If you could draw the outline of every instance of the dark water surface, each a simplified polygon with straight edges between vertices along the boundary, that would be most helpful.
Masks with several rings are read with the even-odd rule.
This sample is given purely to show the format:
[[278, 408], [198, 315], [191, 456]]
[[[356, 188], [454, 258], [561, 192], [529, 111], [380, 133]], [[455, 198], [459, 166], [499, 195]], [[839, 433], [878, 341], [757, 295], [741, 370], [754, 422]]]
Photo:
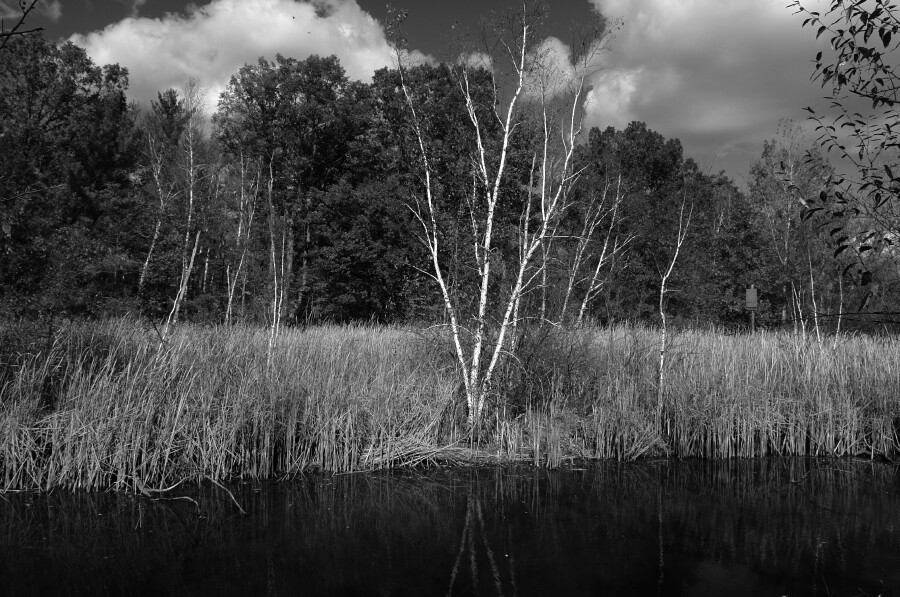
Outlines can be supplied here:
[[7, 494], [0, 499], [0, 595], [12, 595], [649, 595], [900, 595], [900, 474], [894, 466], [848, 461], [693, 461], [602, 465], [584, 470], [548, 471], [530, 468], [437, 470], [426, 474], [392, 473], [319, 477], [267, 485], [245, 484], [230, 487], [246, 514], [242, 514], [226, 492], [213, 486], [193, 489], [189, 500], [158, 500], [111, 494]]

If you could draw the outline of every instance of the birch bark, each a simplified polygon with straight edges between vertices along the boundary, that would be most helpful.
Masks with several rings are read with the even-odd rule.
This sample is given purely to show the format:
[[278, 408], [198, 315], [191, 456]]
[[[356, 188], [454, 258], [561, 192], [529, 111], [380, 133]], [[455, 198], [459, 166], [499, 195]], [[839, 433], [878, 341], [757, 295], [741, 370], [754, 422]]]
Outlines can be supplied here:
[[[568, 192], [578, 177], [572, 166], [577, 139], [581, 131], [582, 107], [589, 59], [583, 59], [583, 67], [567, 74], [568, 103], [557, 124], [541, 92], [549, 62], [541, 47], [528, 3], [524, 3], [520, 14], [510, 15], [511, 37], [497, 36], [497, 46], [510, 61], [512, 79], [507, 102], [501, 102], [496, 94], [491, 116], [499, 127], [498, 139], [489, 139], [484, 107], [477, 104], [468, 64], [451, 67], [458, 76], [459, 91], [467, 113], [474, 149], [471, 157], [475, 180], [470, 201], [470, 212], [474, 230], [473, 263], [477, 276], [475, 291], [477, 303], [473, 313], [465, 313], [450, 291], [451, 285], [442, 257], [435, 180], [435, 170], [421, 115], [406, 76], [402, 52], [397, 51], [400, 85], [408, 108], [423, 179], [422, 197], [416, 194], [410, 207], [420, 225], [433, 268], [431, 274], [439, 288], [446, 312], [466, 399], [468, 429], [477, 434], [488, 399], [497, 394], [493, 382], [501, 360], [515, 348], [506, 342], [521, 317], [522, 295], [544, 276], [547, 260], [536, 259], [538, 251], [549, 248], [559, 220], [568, 207]], [[531, 171], [540, 171], [540, 188], [529, 188], [525, 194], [524, 222], [520, 228], [518, 263], [504, 264], [507, 272], [514, 272], [506, 281], [495, 271], [494, 261], [500, 253], [495, 248], [498, 206], [504, 186], [510, 178], [511, 149], [517, 130], [527, 126], [527, 108], [538, 104], [539, 144], [529, 156], [539, 156]], [[591, 47], [596, 51], [602, 38], [597, 38]]]

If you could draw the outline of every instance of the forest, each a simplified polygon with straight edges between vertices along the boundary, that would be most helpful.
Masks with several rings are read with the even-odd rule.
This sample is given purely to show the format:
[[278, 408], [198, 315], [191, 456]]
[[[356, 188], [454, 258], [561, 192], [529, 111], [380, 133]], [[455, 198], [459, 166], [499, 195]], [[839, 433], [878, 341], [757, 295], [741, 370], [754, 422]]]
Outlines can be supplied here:
[[[128, 313], [165, 321], [303, 325], [322, 322], [426, 322], [442, 320], [443, 305], [412, 205], [422, 178], [405, 98], [398, 87], [398, 70], [380, 69], [369, 84], [349, 80], [336, 57], [264, 58], [235, 72], [216, 106], [204, 105], [200, 82], [161, 91], [150, 107], [127, 103], [128, 72], [117, 65], [97, 65], [72, 43], [57, 46], [36, 35], [11, 42], [2, 62], [0, 161], [0, 308], [4, 317], [109, 317]], [[672, 320], [688, 325], [747, 328], [744, 292], [751, 284], [760, 290], [756, 323], [769, 328], [880, 329], [897, 299], [891, 268], [869, 258], [864, 269], [878, 281], [860, 280], [857, 252], [834, 256], [836, 245], [827, 222], [803, 218], [806, 204], [821, 192], [833, 170], [818, 148], [787, 121], [764, 145], [743, 190], [723, 173], [706, 173], [670, 139], [635, 121], [622, 130], [593, 128], [580, 134], [570, 167], [580, 175], [565, 188], [567, 208], [541, 243], [533, 267], [542, 270], [524, 294], [533, 319], [552, 323], [628, 321], [658, 324], [660, 284], [676, 247], [680, 207], [686, 202], [691, 215], [679, 256], [668, 281], [667, 310]], [[447, 285], [465, 310], [478, 300], [469, 293], [477, 273], [467, 258], [475, 236], [469, 211], [475, 143], [456, 73], [445, 65], [420, 65], [405, 74], [421, 105], [419, 116], [427, 125]], [[499, 193], [491, 259], [500, 265], [516, 262], [528, 190], [542, 183], [531, 172], [534, 140], [542, 135], [537, 113], [525, 115], [509, 147], [509, 172]], [[470, 74], [471, 96], [486, 110], [493, 101], [492, 78], [485, 70]], [[499, 267], [493, 284], [508, 285], [515, 269]], [[503, 131], [487, 126], [484, 144], [498, 144]]]
[[[35, 34], [5, 38], [0, 49], [0, 464], [5, 488], [118, 488], [149, 494], [185, 480], [261, 478], [310, 470], [346, 471], [439, 462], [525, 460], [550, 467], [580, 459], [668, 456], [733, 457], [787, 455], [894, 457], [900, 442], [897, 402], [900, 353], [893, 330], [898, 292], [893, 209], [900, 184], [887, 158], [895, 152], [888, 66], [864, 44], [871, 38], [887, 46], [898, 25], [857, 5], [845, 15], [863, 29], [832, 29], [837, 68], [818, 55], [816, 75], [837, 94], [849, 88], [881, 110], [883, 130], [843, 112], [835, 122], [813, 111], [817, 137], [811, 142], [797, 123], [782, 121], [751, 166], [745, 188], [685, 156], [681, 143], [634, 121], [622, 130], [584, 127], [590, 74], [617, 24], [600, 21], [563, 71], [538, 33], [528, 4], [495, 32], [507, 63], [474, 53], [440, 64], [412, 60], [398, 41], [394, 66], [376, 71], [369, 83], [349, 79], [336, 56], [263, 57], [235, 71], [213, 107], [199, 80], [159, 92], [148, 107], [128, 102], [128, 71], [117, 64], [97, 65], [72, 42], [52, 43]], [[837, 128], [855, 127], [856, 145], [847, 145]], [[746, 289], [759, 293], [751, 321]]]

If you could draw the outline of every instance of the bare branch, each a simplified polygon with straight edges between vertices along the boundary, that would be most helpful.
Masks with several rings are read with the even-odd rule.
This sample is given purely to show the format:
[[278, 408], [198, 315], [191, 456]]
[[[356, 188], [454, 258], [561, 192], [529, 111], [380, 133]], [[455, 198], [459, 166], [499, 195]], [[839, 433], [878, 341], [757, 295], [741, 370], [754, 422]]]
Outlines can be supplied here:
[[19, 5], [22, 11], [22, 15], [12, 29], [8, 31], [4, 28], [2, 21], [0, 21], [0, 52], [4, 49], [12, 37], [17, 36], [22, 36], [44, 31], [43, 27], [34, 28], [29, 30], [19, 30], [24, 23], [29, 14], [34, 10], [39, 0], [31, 0], [31, 4], [27, 4], [26, 0], [20, 0]]

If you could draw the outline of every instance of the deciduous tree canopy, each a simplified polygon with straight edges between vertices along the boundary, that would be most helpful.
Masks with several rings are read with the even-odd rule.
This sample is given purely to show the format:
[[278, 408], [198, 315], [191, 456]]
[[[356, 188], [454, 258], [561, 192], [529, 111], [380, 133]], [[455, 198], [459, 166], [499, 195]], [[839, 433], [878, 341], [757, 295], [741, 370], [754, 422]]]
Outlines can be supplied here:
[[[445, 314], [420, 223], [425, 175], [410, 103], [414, 106], [431, 176], [438, 255], [452, 301], [466, 314], [478, 308], [479, 264], [469, 260], [487, 204], [474, 199], [487, 188], [479, 176], [479, 152], [483, 149], [488, 173], [498, 168], [504, 135], [501, 119], [496, 118], [493, 73], [479, 67], [439, 64], [377, 71], [371, 83], [350, 82], [336, 57], [264, 58], [237, 71], [215, 106], [201, 106], [195, 82], [180, 90], [162, 90], [148, 110], [126, 105], [127, 72], [118, 65], [96, 65], [72, 43], [55, 45], [34, 35], [10, 39], [0, 66], [0, 296], [4, 314], [94, 314], [133, 312], [163, 318], [177, 305], [182, 319], [271, 322], [441, 320]], [[623, 130], [593, 129], [578, 136], [564, 199], [566, 208], [554, 221], [529, 268], [517, 307], [522, 321], [572, 323], [588, 319], [657, 321], [660, 280], [673, 251], [681, 204], [693, 206], [692, 222], [667, 285], [667, 309], [674, 321], [746, 325], [742, 291], [752, 283], [760, 290], [759, 322], [771, 325], [818, 325], [833, 330], [836, 313], [891, 306], [895, 292], [884, 284], [855, 295], [853, 259], [833, 255], [836, 242], [865, 253], [863, 230], [878, 230], [881, 244], [890, 245], [893, 218], [829, 227], [806, 217], [832, 172], [822, 154], [810, 161], [801, 157], [810, 144], [780, 136], [763, 147], [745, 192], [724, 175], [703, 172], [678, 143], [636, 121]], [[514, 281], [524, 225], [532, 232], [540, 214], [527, 208], [541, 188], [539, 95], [525, 94], [514, 134], [508, 136], [507, 160], [493, 217], [488, 300], [498, 300]], [[864, 170], [858, 197], [894, 197], [891, 165]], [[845, 72], [839, 86], [878, 94], [877, 107], [889, 106], [888, 84], [867, 84]], [[867, 257], [864, 270], [887, 276], [883, 262]], [[822, 59], [818, 70], [831, 82], [837, 76]], [[558, 163], [564, 146], [549, 144], [550, 158]], [[481, 147], [471, 125], [473, 115], [480, 122]], [[882, 44], [881, 25], [870, 39]], [[875, 60], [864, 51], [857, 60]]]

